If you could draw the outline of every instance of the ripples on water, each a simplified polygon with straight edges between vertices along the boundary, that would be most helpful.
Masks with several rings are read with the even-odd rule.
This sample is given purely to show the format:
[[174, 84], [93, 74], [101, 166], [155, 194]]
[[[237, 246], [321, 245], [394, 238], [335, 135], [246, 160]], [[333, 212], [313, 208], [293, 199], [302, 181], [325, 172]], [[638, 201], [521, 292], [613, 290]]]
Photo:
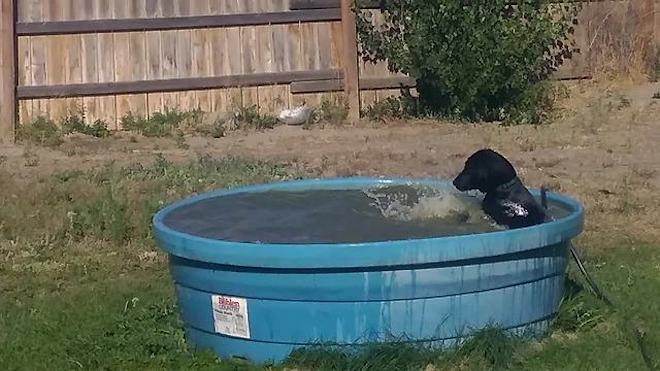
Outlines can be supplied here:
[[241, 242], [264, 243], [352, 243], [414, 239], [489, 232], [502, 228], [493, 223], [482, 211], [479, 197], [459, 193], [454, 190], [412, 186], [382, 186], [363, 190], [272, 191], [257, 193], [242, 193], [208, 199], [174, 210], [166, 217], [165, 222], [170, 228], [186, 233], [213, 239]]

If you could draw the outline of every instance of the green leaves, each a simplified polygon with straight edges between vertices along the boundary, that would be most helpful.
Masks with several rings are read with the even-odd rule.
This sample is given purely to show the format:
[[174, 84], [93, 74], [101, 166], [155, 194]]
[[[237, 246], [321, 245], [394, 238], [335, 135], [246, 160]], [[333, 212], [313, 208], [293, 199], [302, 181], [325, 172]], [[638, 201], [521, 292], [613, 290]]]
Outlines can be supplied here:
[[[545, 0], [519, 0], [512, 6], [510, 0], [475, 0], [468, 3], [452, 0], [390, 0], [382, 5], [382, 24], [376, 24], [370, 11], [357, 10], [358, 30], [364, 59], [368, 61], [387, 60], [392, 71], [405, 73], [417, 80], [421, 104], [435, 114], [471, 120], [501, 120], [513, 117], [521, 109], [538, 109], [528, 101], [538, 96], [537, 84], [544, 80], [575, 52], [569, 38], [572, 31], [572, 24], [578, 9], [575, 5], [559, 6], [550, 4]], [[531, 113], [526, 117], [540, 117], [543, 115]]]

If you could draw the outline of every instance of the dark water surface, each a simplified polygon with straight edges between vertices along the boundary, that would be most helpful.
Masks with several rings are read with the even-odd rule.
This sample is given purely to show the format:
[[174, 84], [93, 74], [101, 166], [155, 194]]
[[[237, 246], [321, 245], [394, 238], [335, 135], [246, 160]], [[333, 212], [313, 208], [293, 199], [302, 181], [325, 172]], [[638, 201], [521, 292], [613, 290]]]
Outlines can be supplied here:
[[168, 214], [164, 221], [168, 227], [181, 232], [207, 238], [237, 242], [311, 244], [318, 243], [353, 243], [413, 239], [489, 232], [499, 229], [481, 212], [479, 199], [445, 191], [425, 189], [409, 186], [396, 186], [373, 189], [369, 191], [352, 190], [271, 191], [259, 193], [243, 193], [208, 199], [177, 209]]

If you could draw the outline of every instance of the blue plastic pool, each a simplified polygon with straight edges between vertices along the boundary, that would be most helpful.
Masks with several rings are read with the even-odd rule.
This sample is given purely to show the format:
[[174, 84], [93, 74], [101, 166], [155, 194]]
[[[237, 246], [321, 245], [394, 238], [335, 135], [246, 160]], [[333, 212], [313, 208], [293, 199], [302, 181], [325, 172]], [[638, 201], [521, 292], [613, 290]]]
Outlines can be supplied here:
[[171, 274], [175, 282], [179, 309], [186, 330], [187, 340], [192, 346], [212, 350], [222, 357], [242, 357], [257, 362], [282, 360], [295, 348], [318, 343], [355, 344], [401, 339], [432, 344], [445, 344], [484, 326], [495, 325], [512, 331], [538, 334], [544, 331], [556, 312], [562, 296], [569, 240], [582, 232], [583, 208], [577, 201], [565, 196], [549, 192], [548, 201], [551, 206], [563, 210], [563, 217], [542, 225], [521, 229], [445, 237], [357, 243], [327, 243], [305, 244], [230, 242], [181, 232], [166, 223], [167, 217], [176, 210], [223, 196], [270, 191], [347, 190], [389, 185], [415, 185], [431, 187], [447, 187], [449, 182], [434, 180], [365, 178], [342, 178], [284, 182], [217, 191], [189, 198], [166, 207], [153, 216], [154, 230], [158, 245], [169, 254]]

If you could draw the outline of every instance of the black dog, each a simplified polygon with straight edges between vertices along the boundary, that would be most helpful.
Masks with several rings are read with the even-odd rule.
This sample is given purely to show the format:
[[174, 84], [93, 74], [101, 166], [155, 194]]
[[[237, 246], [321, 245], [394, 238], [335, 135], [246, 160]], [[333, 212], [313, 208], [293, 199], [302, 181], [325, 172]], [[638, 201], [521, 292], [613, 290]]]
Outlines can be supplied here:
[[452, 182], [459, 191], [478, 190], [486, 195], [481, 206], [485, 213], [495, 220], [499, 224], [511, 228], [521, 228], [543, 223], [546, 218], [545, 210], [533, 197], [519, 179], [514, 168], [507, 159], [495, 151], [488, 149], [483, 149], [476, 152], [468, 158], [462, 171]]

